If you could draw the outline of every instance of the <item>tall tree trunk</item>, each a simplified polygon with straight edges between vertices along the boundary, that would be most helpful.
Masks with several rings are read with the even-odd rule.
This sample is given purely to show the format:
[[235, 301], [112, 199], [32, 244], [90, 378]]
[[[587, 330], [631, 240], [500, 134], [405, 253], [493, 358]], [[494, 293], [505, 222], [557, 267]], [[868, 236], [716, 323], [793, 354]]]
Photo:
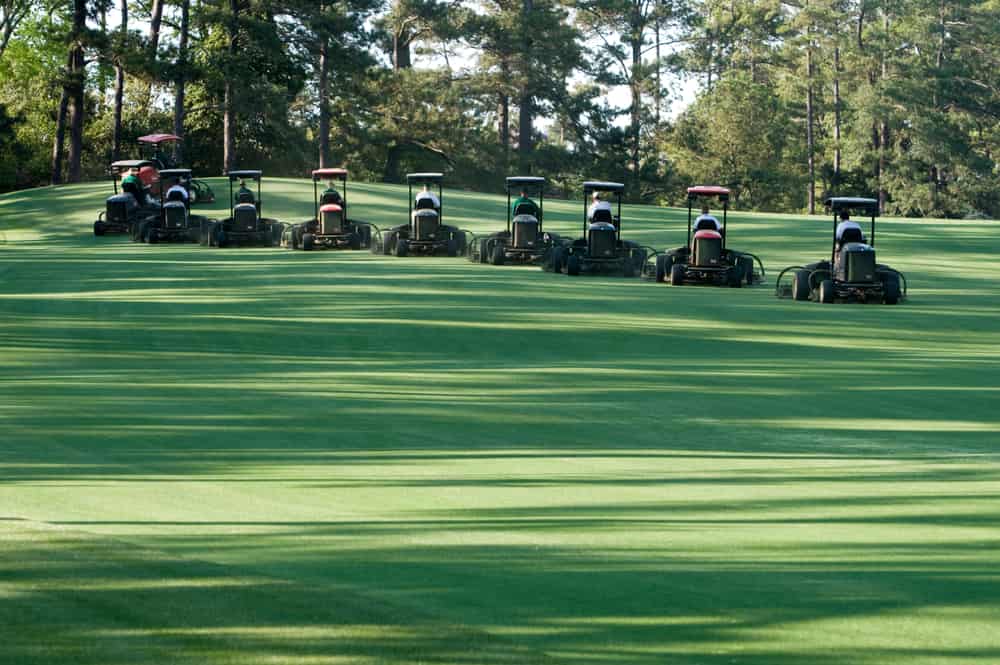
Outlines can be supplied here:
[[[887, 193], [885, 182], [885, 176], [887, 165], [887, 147], [889, 139], [889, 123], [887, 118], [883, 117], [879, 123], [878, 193], [879, 209], [880, 213], [884, 214], [886, 209]], [[883, 43], [881, 59], [881, 78], [884, 84], [888, 79], [888, 47], [890, 20], [888, 12], [883, 10]]]
[[811, 42], [806, 50], [806, 72], [807, 78], [806, 101], [806, 113], [807, 117], [806, 130], [808, 177], [807, 205], [809, 215], [815, 214], [816, 185], [815, 162], [814, 117], [814, 101], [813, 80], [814, 76], [812, 47]]
[[394, 71], [399, 71], [403, 69], [408, 69], [412, 67], [410, 47], [411, 38], [406, 28], [401, 27], [393, 33], [393, 51], [392, 58]]
[[638, 194], [640, 159], [641, 117], [641, 90], [640, 71], [641, 67], [642, 31], [637, 24], [638, 17], [634, 16], [633, 31], [630, 37], [632, 54], [629, 86], [631, 95], [629, 137], [630, 137], [629, 160], [633, 187], [632, 192], [633, 197]]
[[68, 182], [80, 182], [81, 174], [85, 105], [85, 56], [82, 42], [86, 26], [86, 0], [74, 0], [73, 31], [70, 56], [72, 64], [70, 73], [69, 106], [70, 145], [68, 156]]
[[654, 102], [655, 116], [655, 124], [659, 127], [661, 116], [661, 61], [660, 38], [661, 18], [658, 9], [655, 20], [655, 57], [656, 61], [655, 78]]
[[[122, 130], [122, 114], [124, 87], [124, 69], [122, 61], [125, 53], [120, 52], [116, 54], [114, 104], [113, 112], [112, 161], [117, 161], [120, 157]], [[128, 31], [128, 0], [120, 0], [120, 18], [121, 48], [125, 49], [125, 41]]]
[[[532, 42], [530, 30], [525, 30], [522, 48], [523, 67], [522, 74], [523, 80], [519, 104], [518, 150], [522, 169], [527, 173], [531, 173], [531, 156], [533, 149], [533, 96], [532, 86], [530, 82], [533, 76], [532, 67]], [[532, 24], [533, 0], [523, 0], [522, 7], [522, 25], [528, 26]]]
[[834, 77], [833, 81], [834, 125], [834, 143], [835, 141], [833, 172], [833, 184], [835, 192], [839, 186], [841, 175], [842, 149], [841, 148], [841, 108], [840, 85], [840, 52], [839, 45], [835, 45], [834, 50]]
[[69, 85], [68, 80], [74, 57], [70, 54], [67, 59], [66, 69], [63, 74], [65, 78], [62, 88], [56, 119], [56, 125], [51, 168], [51, 184], [61, 184], [63, 180], [63, 167], [66, 121], [69, 101]]
[[[175, 94], [173, 129], [174, 135], [184, 137], [185, 113], [186, 79], [188, 48], [190, 0], [182, 0], [180, 5], [181, 11], [181, 20], [178, 44], [178, 67]], [[177, 163], [183, 163], [184, 158], [182, 144], [175, 145]]]
[[[224, 145], [223, 166], [224, 173], [227, 173], [233, 169], [235, 156], [234, 116], [234, 102], [233, 97], [232, 70], [225, 73], [224, 96], [223, 141]], [[232, 69], [237, 50], [239, 10], [239, 0], [230, 0], [231, 16], [229, 30], [229, 68]]]
[[319, 168], [326, 168], [330, 159], [330, 118], [329, 95], [329, 37], [324, 34], [321, 39], [319, 57], [319, 79], [318, 83], [319, 103]]
[[144, 106], [148, 107], [151, 102], [153, 80], [159, 80], [159, 74], [156, 72], [158, 44], [160, 39], [164, 0], [152, 0], [151, 14], [148, 37], [149, 42], [148, 49], [149, 62], [153, 69], [150, 82], [146, 85]]

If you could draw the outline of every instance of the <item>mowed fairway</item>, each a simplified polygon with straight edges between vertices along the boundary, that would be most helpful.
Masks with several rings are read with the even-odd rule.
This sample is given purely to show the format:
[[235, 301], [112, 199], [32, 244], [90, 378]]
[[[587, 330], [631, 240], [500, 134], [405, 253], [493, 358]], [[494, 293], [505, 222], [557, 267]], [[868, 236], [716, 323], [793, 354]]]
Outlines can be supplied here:
[[[0, 196], [0, 660], [4, 663], [325, 663], [864, 664], [997, 663], [1000, 648], [1000, 223], [886, 219], [875, 238], [881, 259], [907, 273], [911, 299], [901, 306], [825, 306], [774, 299], [776, 268], [822, 258], [829, 250], [829, 218], [733, 214], [730, 244], [759, 254], [768, 269], [768, 285], [752, 289], [672, 288], [635, 279], [554, 276], [535, 268], [476, 266], [464, 260], [379, 257], [366, 253], [134, 245], [123, 236], [94, 238], [89, 229], [110, 187], [95, 183]], [[683, 211], [628, 206], [624, 235], [658, 247], [683, 244]], [[351, 184], [352, 215], [383, 225], [406, 220], [406, 188]], [[504, 207], [499, 196], [445, 191], [445, 217], [475, 231], [500, 229]], [[306, 181], [270, 179], [264, 182], [264, 214], [294, 221], [312, 215], [312, 186]], [[578, 234], [581, 202], [547, 202], [549, 228]], [[226, 206], [223, 181], [215, 180], [218, 216]]]

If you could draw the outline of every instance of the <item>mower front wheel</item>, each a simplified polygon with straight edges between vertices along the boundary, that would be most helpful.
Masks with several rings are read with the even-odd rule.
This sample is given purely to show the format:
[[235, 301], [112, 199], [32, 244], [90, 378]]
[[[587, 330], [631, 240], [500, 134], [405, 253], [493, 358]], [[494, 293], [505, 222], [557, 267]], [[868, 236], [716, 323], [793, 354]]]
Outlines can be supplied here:
[[362, 239], [359, 234], [355, 230], [351, 235], [349, 242], [350, 249], [355, 250], [361, 249], [362, 243]]
[[889, 305], [897, 305], [901, 296], [900, 278], [895, 274], [888, 274], [883, 281], [884, 286], [883, 303]]
[[670, 286], [682, 286], [684, 283], [685, 271], [683, 265], [676, 264], [671, 266], [670, 273]]
[[665, 283], [672, 267], [672, 257], [664, 254], [656, 256], [655, 277], [655, 281], [658, 283]]
[[458, 248], [456, 240], [454, 238], [450, 238], [447, 243], [446, 248], [446, 253], [448, 257], [458, 257]]
[[105, 228], [103, 222], [99, 221], [95, 221], [93, 227], [93, 232], [95, 236], [101, 236], [105, 235]]
[[832, 280], [828, 279], [821, 282], [819, 290], [819, 302], [825, 304], [833, 303], [835, 299], [834, 284]]
[[503, 265], [505, 261], [505, 254], [503, 242], [495, 242], [490, 258], [490, 264], [497, 266]]
[[809, 271], [803, 270], [794, 271], [792, 283], [792, 296], [795, 301], [805, 301], [809, 300], [811, 290], [809, 283]]
[[744, 274], [742, 271], [742, 267], [738, 264], [730, 269], [728, 275], [728, 283], [731, 288], [741, 288], [743, 282]]
[[578, 276], [581, 271], [581, 261], [578, 255], [572, 253], [568, 258], [566, 264], [566, 274], [572, 276]]
[[302, 249], [306, 251], [310, 251], [314, 249], [315, 245], [315, 238], [314, 234], [310, 233], [306, 233], [302, 235]]
[[226, 234], [224, 230], [221, 226], [217, 226], [215, 230], [214, 235], [215, 246], [219, 248], [225, 247], [227, 241]]
[[623, 277], [627, 278], [631, 278], [635, 276], [635, 266], [630, 255], [624, 259], [623, 264]]
[[406, 257], [408, 253], [409, 245], [409, 241], [403, 238], [398, 238], [396, 242], [395, 251], [395, 255], [398, 257]]
[[149, 244], [155, 244], [159, 240], [156, 228], [151, 225], [147, 224], [140, 228], [140, 237]]

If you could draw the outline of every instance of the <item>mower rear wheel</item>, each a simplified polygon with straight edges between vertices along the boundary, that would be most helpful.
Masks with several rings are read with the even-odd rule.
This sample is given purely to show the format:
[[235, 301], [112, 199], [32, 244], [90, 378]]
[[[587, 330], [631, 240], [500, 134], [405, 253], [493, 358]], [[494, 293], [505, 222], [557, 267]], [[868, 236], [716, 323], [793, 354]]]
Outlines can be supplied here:
[[101, 236], [105, 235], [105, 228], [103, 222], [99, 221], [95, 221], [93, 227], [93, 232], [95, 236]]
[[743, 282], [744, 274], [742, 267], [738, 264], [730, 268], [728, 274], [728, 283], [731, 288], [740, 288]]
[[575, 254], [571, 254], [568, 258], [566, 264], [566, 274], [572, 276], [576, 276], [580, 274], [581, 268], [581, 262], [579, 256]]
[[144, 236], [143, 240], [149, 244], [154, 244], [158, 242], [159, 238], [156, 229], [152, 225], [146, 224], [139, 228], [141, 228], [140, 236]]
[[631, 256], [629, 256], [624, 259], [623, 266], [623, 277], [627, 278], [631, 278], [635, 276], [635, 266]]
[[684, 283], [685, 271], [683, 265], [675, 264], [671, 266], [670, 275], [670, 284], [673, 286], [682, 286]]
[[398, 238], [396, 243], [395, 252], [396, 257], [406, 257], [408, 253], [409, 245], [409, 241], [403, 238]]
[[792, 296], [795, 301], [808, 301], [811, 291], [809, 283], [809, 271], [803, 270], [794, 271], [792, 283]]
[[349, 242], [350, 249], [355, 250], [361, 249], [362, 239], [359, 235], [357, 231], [356, 231], [351, 234]]
[[739, 264], [743, 269], [743, 276], [748, 286], [753, 286], [753, 270], [754, 266], [753, 259], [747, 256], [743, 256], [739, 258]]
[[835, 298], [833, 280], [826, 279], [821, 282], [819, 290], [819, 302], [826, 304], [834, 303]]
[[446, 253], [448, 257], [458, 257], [458, 249], [456, 240], [453, 237], [448, 240], [446, 248]]
[[893, 273], [889, 273], [885, 278], [883, 283], [884, 287], [883, 302], [888, 305], [893, 305], [898, 304], [901, 294], [901, 289], [899, 276]]
[[494, 245], [490, 257], [490, 262], [492, 265], [499, 266], [504, 264], [505, 260], [505, 252], [503, 243], [498, 241]]
[[668, 273], [667, 260], [673, 258], [666, 255], [658, 255], [656, 258], [655, 273], [655, 281], [658, 283], [663, 283], [666, 281]]
[[310, 233], [305, 233], [302, 237], [302, 249], [306, 251], [310, 251], [314, 249], [315, 245], [315, 238], [314, 234]]
[[217, 226], [215, 230], [215, 246], [221, 248], [225, 247], [227, 239], [225, 232], [222, 226]]

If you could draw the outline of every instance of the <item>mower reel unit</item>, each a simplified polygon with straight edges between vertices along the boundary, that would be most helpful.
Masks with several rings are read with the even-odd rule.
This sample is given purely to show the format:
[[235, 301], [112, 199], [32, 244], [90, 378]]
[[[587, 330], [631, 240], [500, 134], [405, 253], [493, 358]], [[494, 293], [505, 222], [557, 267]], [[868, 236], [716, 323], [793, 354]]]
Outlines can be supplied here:
[[[261, 188], [262, 172], [258, 170], [235, 170], [228, 173], [232, 215], [222, 221], [202, 220], [200, 227], [199, 238], [201, 245], [214, 247], [239, 246], [276, 246], [280, 244], [285, 225], [281, 221], [261, 217]], [[253, 180], [257, 186], [256, 196], [244, 186], [247, 179]], [[241, 186], [239, 192], [234, 192], [233, 187], [238, 180]]]
[[[140, 224], [160, 214], [160, 204], [148, 194], [154, 185], [159, 189], [159, 177], [153, 163], [148, 160], [121, 160], [112, 163], [108, 170], [113, 182], [114, 194], [106, 199], [106, 207], [93, 224], [93, 232], [95, 236], [127, 233], [134, 239]], [[139, 183], [124, 183], [120, 192], [118, 184], [123, 174], [133, 169], [137, 170]]]
[[[467, 231], [443, 224], [442, 204], [443, 194], [442, 189], [443, 173], [411, 173], [406, 176], [409, 194], [409, 223], [378, 231], [378, 240], [372, 244], [372, 252], [379, 254], [393, 254], [400, 257], [411, 255], [446, 255], [452, 257], [465, 253]], [[415, 202], [413, 192], [414, 186], [426, 186], [430, 189], [436, 185], [438, 206], [430, 197], [425, 197]]]
[[[165, 170], [180, 170], [173, 155], [168, 155], [163, 149], [164, 144], [180, 143], [182, 138], [173, 134], [160, 133], [143, 136], [138, 138], [141, 154], [155, 165], [161, 172]], [[188, 190], [188, 205], [199, 203], [212, 204], [215, 200], [214, 193], [209, 185], [203, 181], [188, 177], [185, 186]], [[154, 194], [159, 193], [154, 190]]]
[[[687, 242], [685, 246], [668, 250], [656, 255], [653, 263], [646, 266], [645, 273], [659, 283], [668, 282], [672, 285], [697, 284], [739, 288], [744, 284], [751, 285], [763, 282], [765, 272], [762, 263], [754, 254], [733, 250], [727, 247], [728, 231], [728, 205], [730, 189], [718, 186], [695, 186], [687, 188]], [[720, 230], [712, 219], [694, 220], [693, 213], [695, 202], [702, 198], [716, 198], [722, 203], [723, 212]], [[760, 271], [755, 270], [755, 259]]]
[[[564, 245], [555, 246], [542, 264], [542, 270], [565, 273], [573, 276], [586, 273], [620, 274], [625, 277], [634, 277], [646, 262], [647, 250], [634, 242], [621, 239], [621, 201], [624, 187], [622, 183], [594, 181], [584, 181], [583, 186], [583, 201], [584, 205], [583, 224], [584, 236]], [[614, 206], [595, 209], [592, 219], [588, 212], [588, 201], [594, 192], [610, 193], [615, 196], [617, 212], [613, 214]]]
[[161, 181], [160, 194], [160, 215], [141, 222], [133, 240], [150, 243], [167, 242], [198, 242], [202, 226], [211, 221], [207, 217], [190, 214], [190, 169], [164, 169], [159, 172]]
[[[314, 218], [305, 222], [287, 226], [282, 236], [282, 246], [294, 249], [310, 250], [317, 249], [367, 249], [371, 247], [373, 225], [365, 222], [348, 219], [347, 194], [347, 184], [348, 172], [341, 168], [323, 168], [311, 171], [314, 188]], [[329, 188], [320, 195], [318, 184], [323, 179], [329, 180]], [[335, 184], [338, 180], [341, 184], [342, 192], [337, 192]]]
[[[877, 199], [853, 197], [831, 197], [824, 202], [833, 215], [833, 239], [830, 260], [786, 268], [777, 276], [775, 293], [777, 297], [803, 301], [810, 300], [822, 303], [841, 303], [848, 302], [897, 304], [906, 298], [907, 288], [905, 275], [887, 265], [876, 263], [875, 241], [876, 219], [880, 213]], [[870, 235], [867, 241], [858, 226], [846, 227], [838, 240], [837, 234], [838, 220], [841, 212], [856, 212], [870, 218]], [[791, 273], [791, 281], [781, 282], [786, 273]]]
[[[556, 234], [543, 232], [543, 217], [545, 178], [532, 176], [513, 176], [505, 178], [505, 189], [507, 196], [507, 217], [506, 230], [482, 236], [474, 236], [468, 247], [467, 258], [472, 262], [502, 265], [506, 263], [525, 264], [537, 264], [550, 258], [554, 248], [563, 246], [566, 242]], [[519, 201], [515, 210], [512, 206], [511, 197], [512, 192], [524, 192], [526, 197], [537, 196], [538, 204], [530, 201]]]

